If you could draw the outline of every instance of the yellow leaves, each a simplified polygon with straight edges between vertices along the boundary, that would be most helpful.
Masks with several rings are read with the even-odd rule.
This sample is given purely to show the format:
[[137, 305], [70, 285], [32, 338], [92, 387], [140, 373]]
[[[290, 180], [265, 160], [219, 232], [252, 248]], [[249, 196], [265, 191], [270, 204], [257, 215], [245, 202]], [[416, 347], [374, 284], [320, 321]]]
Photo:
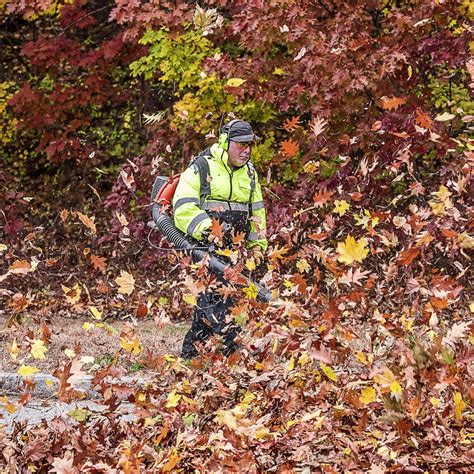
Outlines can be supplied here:
[[364, 229], [368, 229], [370, 227], [374, 228], [375, 226], [379, 224], [379, 218], [375, 216], [376, 217], [373, 217], [370, 211], [366, 209], [365, 209], [362, 215], [360, 215], [354, 214], [354, 218], [356, 222], [356, 225], [361, 225]]
[[71, 288], [61, 284], [61, 286], [65, 295], [67, 302], [71, 304], [75, 304], [80, 300], [81, 292], [82, 291], [79, 285], [79, 283], [77, 283]]
[[335, 200], [335, 206], [332, 212], [335, 213], [339, 214], [342, 217], [347, 211], [350, 207], [349, 203], [348, 203], [344, 200]]
[[102, 316], [102, 312], [99, 310], [94, 306], [89, 306], [89, 310], [92, 315], [93, 318], [97, 320], [101, 320]]
[[114, 280], [118, 286], [118, 292], [121, 294], [130, 295], [134, 290], [135, 281], [133, 275], [121, 269], [121, 275]]
[[303, 167], [304, 171], [307, 173], [312, 174], [316, 172], [320, 167], [320, 166], [319, 162], [315, 162], [314, 160], [309, 160]]
[[443, 216], [446, 212], [447, 209], [451, 209], [454, 205], [450, 198], [452, 194], [444, 185], [440, 185], [439, 190], [430, 194], [436, 198], [428, 202], [431, 208], [432, 208], [433, 214]]
[[17, 343], [16, 336], [8, 348], [9, 353], [12, 360], [16, 360], [17, 357], [20, 351], [20, 350]]
[[402, 388], [392, 371], [386, 367], [385, 367], [380, 370], [373, 376], [373, 380], [380, 386], [383, 393], [390, 392], [397, 400], [401, 399], [403, 389]]
[[244, 287], [242, 290], [248, 299], [256, 299], [258, 295], [258, 290], [257, 286], [253, 283], [249, 283], [251, 284], [247, 287]]
[[88, 322], [84, 322], [82, 326], [82, 328], [86, 331], [88, 331], [94, 328], [94, 324]]
[[137, 335], [133, 337], [135, 338], [131, 339], [130, 339], [122, 337], [120, 339], [120, 347], [127, 351], [127, 352], [131, 352], [135, 355], [137, 355], [141, 353], [143, 349], [143, 348]]
[[300, 356], [298, 359], [298, 364], [301, 366], [307, 365], [308, 363], [312, 362], [312, 360], [309, 356], [306, 350]]
[[349, 265], [353, 264], [355, 262], [362, 262], [366, 257], [369, 251], [367, 247], [367, 242], [365, 238], [361, 238], [358, 242], [355, 238], [348, 234], [344, 243], [343, 242], [339, 242], [337, 247], [337, 251], [339, 254], [338, 260]]
[[375, 401], [377, 396], [376, 391], [374, 388], [369, 386], [370, 387], [365, 387], [361, 392], [361, 396], [360, 394], [359, 399], [363, 404], [367, 405]]
[[238, 427], [237, 420], [237, 419], [234, 413], [230, 410], [218, 410], [214, 419], [214, 421], [215, 421], [221, 425], [224, 425], [231, 429], [231, 430], [236, 431]]
[[95, 221], [95, 217], [88, 217], [87, 215], [80, 213], [82, 212], [77, 212], [77, 215], [79, 219], [87, 228], [91, 230], [92, 234], [96, 235], [97, 231], [96, 226], [94, 222]]
[[1, 253], [7, 250], [8, 248], [5, 244], [1, 243], [0, 244], [0, 253]]
[[309, 265], [307, 260], [304, 258], [302, 258], [298, 260], [296, 264], [297, 269], [302, 273], [309, 273], [311, 269], [310, 265]]
[[246, 259], [245, 266], [248, 269], [246, 270], [252, 271], [256, 269], [256, 266], [255, 259], [252, 257], [248, 259]]
[[29, 377], [33, 375], [39, 371], [39, 369], [38, 368], [27, 365], [21, 365], [21, 367], [19, 368], [17, 373], [21, 376], [25, 378], [25, 377]]
[[295, 364], [294, 357], [291, 357], [289, 361], [286, 363], [285, 368], [286, 371], [289, 372], [293, 370], [294, 370]]
[[226, 86], [231, 87], [239, 87], [246, 82], [244, 79], [238, 78], [231, 78], [226, 82]]
[[460, 392], [455, 392], [453, 396], [454, 410], [455, 419], [458, 421], [461, 421], [463, 417], [463, 413], [462, 413], [467, 406], [467, 404], [462, 398], [462, 396]]
[[188, 304], [193, 307], [197, 305], [197, 300], [196, 296], [190, 293], [188, 293], [183, 295], [183, 300]]
[[46, 346], [45, 345], [43, 340], [35, 339], [32, 344], [30, 350], [31, 355], [36, 359], [46, 359], [45, 354], [48, 350]]
[[334, 382], [337, 382], [337, 375], [331, 367], [327, 365], [322, 362], [320, 362], [320, 367], [321, 369], [328, 379]]
[[176, 389], [173, 389], [168, 395], [167, 399], [166, 408], [172, 408], [176, 407], [181, 399], [181, 395], [177, 393]]

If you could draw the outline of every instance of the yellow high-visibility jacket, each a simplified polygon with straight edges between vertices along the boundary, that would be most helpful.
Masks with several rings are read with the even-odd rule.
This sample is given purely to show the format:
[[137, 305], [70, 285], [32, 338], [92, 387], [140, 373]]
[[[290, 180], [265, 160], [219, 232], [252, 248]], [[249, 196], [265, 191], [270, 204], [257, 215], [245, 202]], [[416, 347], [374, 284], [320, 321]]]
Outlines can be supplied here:
[[[173, 198], [173, 207], [174, 223], [178, 229], [198, 240], [202, 240], [202, 234], [210, 229], [212, 221], [211, 216], [224, 221], [230, 215], [243, 217], [249, 225], [246, 237], [246, 248], [252, 248], [258, 246], [263, 250], [267, 249], [268, 243], [266, 237], [266, 216], [261, 188], [256, 171], [250, 161], [241, 168], [233, 169], [228, 165], [228, 153], [216, 143], [209, 150], [210, 156], [206, 157], [209, 167], [210, 194], [201, 198], [201, 180], [197, 165], [190, 166], [182, 173]], [[252, 174], [255, 181], [255, 186], [252, 194], [251, 189]], [[251, 219], [249, 212], [251, 208]]]

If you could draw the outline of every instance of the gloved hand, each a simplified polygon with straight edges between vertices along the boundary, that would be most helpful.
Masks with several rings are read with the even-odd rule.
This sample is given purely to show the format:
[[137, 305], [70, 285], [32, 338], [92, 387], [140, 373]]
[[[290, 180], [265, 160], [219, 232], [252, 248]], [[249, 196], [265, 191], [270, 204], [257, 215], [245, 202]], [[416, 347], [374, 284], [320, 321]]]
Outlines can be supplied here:
[[259, 266], [263, 261], [264, 257], [260, 247], [257, 246], [252, 249], [252, 255], [254, 259], [257, 266]]

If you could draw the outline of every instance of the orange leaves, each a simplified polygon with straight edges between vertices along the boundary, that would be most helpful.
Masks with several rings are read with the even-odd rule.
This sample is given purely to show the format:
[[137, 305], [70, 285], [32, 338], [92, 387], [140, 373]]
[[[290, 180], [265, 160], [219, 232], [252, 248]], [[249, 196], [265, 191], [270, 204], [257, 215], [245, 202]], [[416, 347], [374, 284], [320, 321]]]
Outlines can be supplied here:
[[324, 207], [330, 200], [334, 192], [324, 189], [320, 191], [319, 191], [313, 196], [313, 200], [315, 204], [316, 207]]
[[100, 271], [104, 272], [106, 268], [106, 263], [107, 259], [105, 257], [97, 256], [91, 253], [90, 258], [91, 264], [92, 264], [94, 268]]
[[210, 229], [211, 233], [211, 237], [212, 236], [216, 237], [219, 242], [222, 242], [224, 237], [223, 228], [223, 224], [219, 222], [220, 221], [212, 217], [212, 223]]
[[397, 260], [397, 262], [403, 265], [409, 265], [413, 262], [415, 258], [417, 258], [420, 253], [420, 248], [418, 247], [414, 247], [403, 250]]
[[289, 158], [295, 157], [299, 151], [299, 146], [297, 142], [296, 142], [291, 139], [287, 140], [286, 140], [281, 143], [281, 151], [283, 155]]
[[286, 132], [292, 132], [296, 130], [301, 127], [300, 120], [300, 116], [296, 116], [294, 117], [286, 120], [283, 126]]
[[433, 130], [433, 122], [431, 118], [426, 114], [420, 110], [418, 108], [416, 111], [416, 116], [415, 120], [416, 124], [425, 129]]
[[394, 97], [383, 97], [381, 98], [382, 104], [383, 109], [391, 111], [392, 110], [396, 110], [407, 102], [407, 99], [403, 97], [398, 97], [392, 96]]

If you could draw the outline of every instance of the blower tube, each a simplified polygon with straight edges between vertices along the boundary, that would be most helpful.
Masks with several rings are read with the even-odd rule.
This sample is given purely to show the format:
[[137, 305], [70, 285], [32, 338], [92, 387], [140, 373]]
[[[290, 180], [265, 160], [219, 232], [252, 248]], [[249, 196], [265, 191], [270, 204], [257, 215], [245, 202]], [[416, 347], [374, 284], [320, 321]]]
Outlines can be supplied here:
[[[220, 276], [224, 277], [225, 268], [228, 266], [211, 253], [205, 250], [194, 248], [196, 241], [177, 229], [172, 218], [167, 214], [161, 211], [163, 206], [153, 200], [156, 195], [154, 185], [152, 193], [152, 198], [151, 207], [154, 227], [158, 228], [167, 239], [171, 243], [177, 248], [184, 251], [191, 256], [195, 263], [209, 256], [209, 269], [214, 273]], [[257, 287], [258, 291], [257, 299], [264, 302], [270, 302], [272, 299], [271, 293], [263, 286], [248, 279], [249, 284], [251, 283]]]

